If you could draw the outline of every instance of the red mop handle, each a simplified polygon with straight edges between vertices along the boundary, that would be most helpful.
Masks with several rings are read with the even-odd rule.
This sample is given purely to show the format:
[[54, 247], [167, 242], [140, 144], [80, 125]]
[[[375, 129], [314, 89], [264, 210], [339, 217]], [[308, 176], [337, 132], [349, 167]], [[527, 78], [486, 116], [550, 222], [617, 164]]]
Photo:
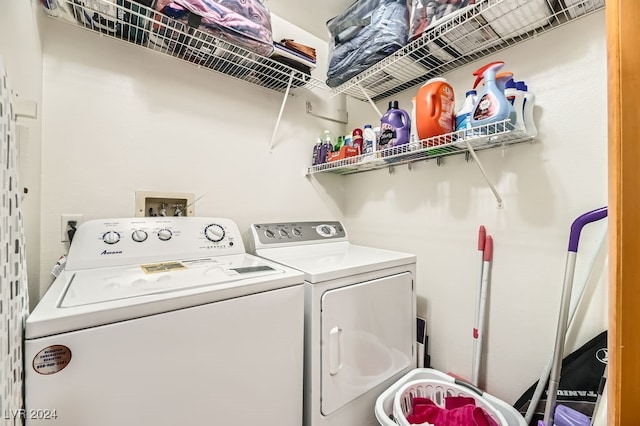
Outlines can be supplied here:
[[[480, 263], [480, 288], [481, 288], [482, 275], [483, 267], [484, 252], [486, 237], [486, 228], [482, 225], [480, 225], [478, 233], [478, 250], [480, 253], [481, 260]], [[476, 317], [474, 326], [473, 331], [473, 338], [476, 339], [478, 338], [478, 316], [480, 300], [480, 289], [479, 289], [477, 294], [476, 307]]]
[[485, 242], [486, 238], [486, 231], [485, 227], [481, 225], [479, 229], [478, 236], [478, 250], [480, 251], [484, 251]]
[[491, 262], [492, 260], [493, 248], [493, 241], [491, 236], [487, 236], [484, 248], [484, 261], [487, 262]]

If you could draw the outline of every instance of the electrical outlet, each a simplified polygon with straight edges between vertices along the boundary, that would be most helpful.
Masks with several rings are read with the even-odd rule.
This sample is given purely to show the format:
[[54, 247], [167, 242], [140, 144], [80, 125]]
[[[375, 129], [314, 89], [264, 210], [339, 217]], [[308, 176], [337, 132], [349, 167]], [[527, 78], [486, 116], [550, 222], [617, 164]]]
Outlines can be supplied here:
[[74, 221], [76, 222], [76, 227], [80, 225], [84, 220], [84, 214], [61, 214], [61, 233], [60, 238], [61, 236], [60, 242], [69, 242], [69, 238], [67, 232], [70, 228], [68, 224]]

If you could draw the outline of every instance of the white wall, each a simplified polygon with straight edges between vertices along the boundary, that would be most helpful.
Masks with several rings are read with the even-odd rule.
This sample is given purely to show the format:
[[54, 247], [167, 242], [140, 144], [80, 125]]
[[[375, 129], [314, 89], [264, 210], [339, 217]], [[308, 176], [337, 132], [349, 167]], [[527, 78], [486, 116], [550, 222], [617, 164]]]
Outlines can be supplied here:
[[[358, 243], [416, 253], [418, 257], [419, 314], [427, 317], [432, 361], [434, 367], [470, 378], [473, 325], [477, 279], [477, 230], [483, 223], [496, 242], [489, 309], [487, 373], [486, 390], [512, 403], [538, 377], [553, 347], [570, 225], [578, 215], [607, 204], [606, 48], [604, 12], [600, 12], [444, 76], [454, 86], [459, 106], [473, 82], [472, 71], [493, 60], [503, 60], [518, 80], [526, 80], [530, 90], [536, 94], [536, 116], [539, 132], [538, 143], [480, 152], [479, 157], [504, 199], [504, 208], [500, 209], [474, 162], [465, 163], [463, 156], [446, 158], [444, 167], [437, 167], [434, 161], [415, 164], [412, 172], [400, 165], [392, 176], [384, 169], [345, 177], [346, 208], [345, 220], [352, 239]], [[606, 328], [606, 242], [596, 258], [596, 267], [590, 284], [588, 308], [581, 310], [579, 336], [571, 340], [575, 347]], [[595, 224], [586, 228], [581, 243], [575, 283], [583, 283], [606, 224]], [[351, 100], [348, 104], [351, 128], [376, 121], [376, 116], [368, 105]], [[417, 88], [394, 97], [408, 112]], [[385, 112], [386, 100], [377, 105]]]
[[[133, 216], [135, 190], [195, 193], [196, 198], [205, 195], [194, 207], [197, 216], [231, 217], [246, 232], [252, 222], [288, 220], [313, 220], [321, 218], [339, 218], [343, 195], [338, 184], [321, 187], [303, 176], [304, 166], [310, 163], [314, 140], [326, 128], [342, 132], [336, 124], [308, 116], [305, 111], [305, 99], [328, 98], [325, 93], [302, 93], [288, 100], [272, 152], [268, 148], [283, 96], [166, 56], [59, 22], [47, 19], [44, 24], [44, 80], [42, 222], [42, 270], [41, 291], [45, 291], [52, 280], [46, 273], [67, 248], [60, 240], [60, 215], [64, 213], [82, 213], [86, 219]], [[319, 51], [319, 56], [326, 55], [326, 45], [309, 35]], [[318, 67], [319, 79], [326, 72]]]
[[[447, 158], [443, 168], [432, 162], [415, 164], [412, 172], [400, 166], [392, 176], [384, 170], [343, 177], [322, 174], [310, 180], [302, 176], [303, 167], [308, 164], [314, 139], [326, 128], [341, 133], [341, 126], [304, 115], [306, 97], [321, 99], [326, 93], [299, 96], [289, 99], [273, 152], [267, 152], [282, 96], [145, 50], [50, 20], [44, 22], [42, 210], [41, 291], [51, 282], [48, 270], [67, 247], [59, 241], [61, 213], [83, 213], [87, 219], [133, 215], [135, 190], [190, 192], [203, 197], [196, 205], [196, 215], [231, 216], [245, 231], [252, 222], [328, 218], [344, 219], [354, 242], [418, 254], [419, 313], [427, 317], [433, 366], [469, 377], [476, 282], [476, 238], [478, 226], [483, 223], [496, 242], [490, 305], [486, 389], [511, 403], [537, 378], [552, 348], [570, 224], [579, 214], [606, 204], [606, 54], [604, 13], [598, 13], [447, 75], [460, 100], [472, 81], [471, 71], [490, 60], [501, 59], [537, 95], [538, 142], [478, 154], [504, 199], [504, 209], [497, 209], [494, 199], [473, 162], [465, 163], [462, 157]], [[582, 310], [578, 337], [573, 339], [574, 347], [606, 327], [605, 251], [600, 249], [588, 306]], [[595, 256], [605, 226], [598, 224], [585, 229], [575, 281], [583, 282], [591, 259]], [[376, 119], [368, 105], [349, 100], [350, 129]], [[322, 41], [314, 45], [320, 50], [318, 78], [324, 79]], [[414, 90], [395, 97], [408, 109]]]
[[[40, 17], [38, 10], [41, 6], [37, 0], [10, 0], [2, 4], [3, 10], [0, 14], [0, 54], [3, 58], [16, 95], [21, 99], [34, 100], [38, 105], [38, 114], [41, 114], [42, 100], [42, 52], [37, 22]], [[38, 287], [40, 268], [40, 176], [41, 120], [39, 119], [17, 118], [17, 125], [21, 127], [18, 140], [19, 156], [19, 173], [20, 185], [28, 189], [28, 193], [24, 196], [22, 205], [25, 230], [30, 303], [33, 307], [39, 298]]]

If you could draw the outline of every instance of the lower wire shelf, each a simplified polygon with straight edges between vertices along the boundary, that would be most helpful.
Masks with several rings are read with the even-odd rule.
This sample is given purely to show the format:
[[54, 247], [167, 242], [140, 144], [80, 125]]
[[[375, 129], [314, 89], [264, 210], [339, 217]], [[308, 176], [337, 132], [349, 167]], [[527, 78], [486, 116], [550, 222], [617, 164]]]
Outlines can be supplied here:
[[533, 142], [536, 136], [528, 134], [525, 130], [513, 130], [509, 119], [494, 123], [441, 135], [407, 144], [397, 146], [372, 153], [368, 153], [339, 160], [310, 166], [306, 170], [307, 176], [319, 173], [329, 173], [345, 175], [374, 170], [454, 155], [470, 153], [481, 150], [497, 148], [524, 142]]

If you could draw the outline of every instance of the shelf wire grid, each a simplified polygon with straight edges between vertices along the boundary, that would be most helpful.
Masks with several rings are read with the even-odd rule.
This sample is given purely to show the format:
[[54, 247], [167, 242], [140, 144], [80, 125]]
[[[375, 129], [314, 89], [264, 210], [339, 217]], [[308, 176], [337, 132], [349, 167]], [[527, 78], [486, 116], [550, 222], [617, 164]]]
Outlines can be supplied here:
[[251, 83], [276, 92], [285, 93], [290, 82], [292, 91], [298, 88], [311, 89], [318, 88], [327, 90], [326, 84], [303, 71], [223, 40], [208, 32], [195, 28], [180, 20], [175, 20], [151, 8], [130, 0], [44, 0], [46, 14], [53, 19], [73, 24], [88, 30], [97, 32], [104, 36], [134, 44], [147, 49], [185, 61], [202, 68]]
[[510, 120], [506, 120], [498, 122], [445, 134], [401, 145], [371, 153], [367, 153], [335, 161], [309, 166], [306, 171], [307, 175], [326, 172], [344, 175], [352, 174], [404, 164], [462, 154], [469, 153], [468, 143], [474, 151], [493, 149], [524, 142], [532, 142], [536, 138], [525, 131], [513, 130]]
[[331, 89], [331, 97], [343, 93], [360, 100], [367, 101], [367, 97], [375, 102], [406, 90], [431, 78], [440, 76], [445, 73], [522, 42], [581, 17], [586, 16], [605, 7], [605, 0], [481, 0], [480, 2], [447, 16], [426, 31], [419, 37], [386, 58], [337, 87]]

